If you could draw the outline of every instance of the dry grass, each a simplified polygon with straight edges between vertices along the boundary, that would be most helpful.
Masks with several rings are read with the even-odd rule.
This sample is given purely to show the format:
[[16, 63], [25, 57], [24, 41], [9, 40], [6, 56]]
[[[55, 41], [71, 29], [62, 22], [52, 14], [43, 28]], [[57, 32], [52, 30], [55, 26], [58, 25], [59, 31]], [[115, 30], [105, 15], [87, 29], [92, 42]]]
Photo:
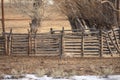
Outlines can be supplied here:
[[2, 72], [0, 72], [0, 79], [2, 79], [5, 74]]
[[56, 69], [52, 69], [51, 76], [56, 78], [61, 77], [65, 77], [69, 74], [66, 72], [64, 72], [64, 69], [60, 68]]
[[13, 79], [17, 79], [23, 77], [23, 69], [19, 70], [21, 71], [13, 69], [12, 68], [11, 73]]
[[103, 78], [108, 78], [108, 76], [114, 73], [115, 68], [112, 67], [114, 66], [104, 66], [96, 67], [92, 65], [91, 67], [90, 65], [91, 70], [100, 76], [105, 77]]
[[[61, 30], [63, 26], [64, 27], [66, 28], [64, 29], [71, 29], [70, 25], [66, 17], [64, 16], [66, 15], [64, 15], [55, 9], [54, 8], [56, 7], [52, 6], [47, 9], [46, 10], [44, 15], [45, 15], [44, 19], [42, 21], [41, 28], [40, 26], [38, 32], [49, 32], [50, 28], [57, 29], [57, 30]], [[30, 20], [18, 20], [20, 21], [14, 20], [6, 20], [5, 23], [6, 32], [9, 32], [12, 27], [13, 31], [13, 32], [18, 33], [25, 33], [29, 32], [26, 30], [29, 29], [29, 24]], [[5, 19], [29, 19], [29, 17], [18, 12], [16, 10], [9, 7], [5, 7]], [[0, 32], [2, 32], [2, 27], [1, 27], [0, 28]], [[0, 22], [0, 27], [1, 25], [1, 24]], [[1, 12], [0, 14], [1, 16]]]
[[109, 66], [113, 65], [114, 71], [112, 74], [120, 74], [120, 58], [93, 58], [95, 59], [91, 58], [67, 58], [60, 60], [59, 58], [55, 57], [39, 57], [17, 56], [16, 57], [12, 56], [1, 56], [0, 59], [0, 72], [1, 72], [5, 74], [11, 74], [12, 71], [12, 74], [21, 74], [21, 70], [23, 74], [27, 73], [31, 74], [35, 73], [34, 74], [38, 73], [38, 76], [41, 76], [45, 74], [49, 76], [51, 76], [51, 75], [55, 77], [63, 76], [66, 75], [68, 76], [76, 74], [79, 75], [87, 75], [90, 74], [88, 75], [98, 74], [94, 72], [93, 71], [90, 67], [90, 65], [97, 66], [99, 70], [99, 67], [104, 66]]
[[46, 74], [46, 70], [44, 69], [36, 69], [35, 72], [39, 78], [40, 77], [41, 77], [45, 75]]

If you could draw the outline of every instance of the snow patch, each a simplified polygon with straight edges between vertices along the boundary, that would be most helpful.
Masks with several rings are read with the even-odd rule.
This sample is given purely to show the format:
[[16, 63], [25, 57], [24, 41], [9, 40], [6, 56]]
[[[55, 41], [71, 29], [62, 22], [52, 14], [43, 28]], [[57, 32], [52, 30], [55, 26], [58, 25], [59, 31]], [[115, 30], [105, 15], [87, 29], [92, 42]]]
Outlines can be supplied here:
[[49, 5], [53, 5], [54, 3], [54, 1], [52, 0], [47, 0], [47, 4]]
[[55, 78], [49, 77], [46, 75], [45, 75], [42, 77], [37, 77], [36, 75], [32, 74], [27, 74], [23, 76], [25, 77], [24, 78], [14, 79], [12, 79], [12, 76], [10, 75], [6, 75], [5, 74], [4, 79], [0, 79], [3, 80], [120, 80], [120, 75], [109, 75], [109, 77], [108, 78], [104, 78], [99, 76], [88, 76], [90, 75], [86, 76], [73, 76], [68, 79], [62, 78]]

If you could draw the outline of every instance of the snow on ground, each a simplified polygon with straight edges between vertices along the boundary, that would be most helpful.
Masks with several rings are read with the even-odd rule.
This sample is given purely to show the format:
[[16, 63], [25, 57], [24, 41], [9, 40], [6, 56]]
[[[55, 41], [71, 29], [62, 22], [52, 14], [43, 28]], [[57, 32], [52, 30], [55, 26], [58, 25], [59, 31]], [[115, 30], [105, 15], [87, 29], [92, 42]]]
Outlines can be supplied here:
[[111, 75], [107, 78], [105, 78], [98, 76], [73, 76], [68, 79], [64, 78], [57, 78], [47, 77], [46, 75], [42, 77], [38, 77], [32, 74], [27, 74], [23, 76], [25, 77], [24, 78], [14, 79], [12, 79], [12, 76], [10, 75], [6, 75], [5, 74], [4, 79], [0, 79], [3, 80], [120, 80], [120, 75]]

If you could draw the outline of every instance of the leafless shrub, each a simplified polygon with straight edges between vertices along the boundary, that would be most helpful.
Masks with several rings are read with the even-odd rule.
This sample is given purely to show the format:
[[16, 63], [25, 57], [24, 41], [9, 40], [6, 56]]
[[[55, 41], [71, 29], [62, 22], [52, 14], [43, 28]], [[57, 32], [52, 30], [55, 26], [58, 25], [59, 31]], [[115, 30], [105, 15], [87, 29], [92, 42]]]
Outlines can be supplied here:
[[20, 71], [15, 69], [12, 69], [11, 72], [12, 77], [16, 79], [21, 78], [23, 76], [23, 72], [25, 72], [21, 69]]
[[64, 70], [61, 68], [57, 69], [52, 69], [51, 76], [56, 78], [60, 77], [64, 77], [68, 75], [65, 71], [64, 73]]
[[119, 9], [118, 11], [115, 7], [113, 2], [111, 1], [113, 0], [55, 0], [56, 4], [59, 4], [57, 5], [58, 9], [67, 16], [70, 23], [73, 29], [81, 29], [81, 27], [84, 29], [86, 29], [85, 25], [89, 26], [87, 27], [91, 27], [95, 25], [96, 25], [96, 28], [110, 28], [114, 25], [117, 26], [117, 19], [116, 12], [120, 11]]
[[0, 72], [0, 79], [4, 79], [3, 78], [5, 74], [2, 72]]
[[46, 74], [46, 70], [44, 69], [36, 69], [35, 74], [36, 72], [37, 76], [41, 77], [45, 75]]
[[14, 9], [15, 8], [18, 12], [22, 12], [21, 13], [26, 15], [30, 17], [31, 18], [31, 22], [29, 23], [30, 25], [31, 32], [34, 33], [36, 32], [38, 28], [41, 24], [42, 17], [44, 13], [44, 0], [11, 0], [11, 3]]
[[109, 78], [107, 77], [112, 74], [113, 72], [114, 74], [114, 70], [113, 66], [102, 66], [100, 67], [90, 66], [91, 70], [97, 74], [105, 78]]

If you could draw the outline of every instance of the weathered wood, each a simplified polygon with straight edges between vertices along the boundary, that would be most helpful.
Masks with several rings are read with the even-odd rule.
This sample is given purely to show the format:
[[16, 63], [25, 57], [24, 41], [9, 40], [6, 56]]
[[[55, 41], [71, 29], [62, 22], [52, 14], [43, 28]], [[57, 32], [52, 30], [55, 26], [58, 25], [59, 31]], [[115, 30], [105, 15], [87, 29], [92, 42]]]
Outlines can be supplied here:
[[82, 51], [81, 55], [83, 58], [84, 54], [84, 31], [82, 31], [82, 35], [81, 44], [81, 51]]
[[[117, 17], [118, 26], [120, 26], [120, 11], [119, 11], [116, 13]], [[120, 0], [117, 0], [116, 3], [116, 9], [119, 10], [120, 10]]]
[[21, 53], [26, 52], [27, 55], [27, 50], [21, 50], [23, 49], [19, 50], [14, 50], [14, 48], [12, 53], [16, 53], [17, 52]]
[[81, 35], [76, 35], [78, 36], [74, 35], [70, 36], [72, 35], [68, 35], [64, 34], [64, 38], [69, 39], [75, 39], [73, 38], [77, 39], [81, 38]]
[[12, 49], [13, 46], [12, 43], [13, 45], [12, 38], [13, 40], [12, 36], [12, 32], [11, 35], [9, 44], [10, 48], [10, 54], [8, 55], [11, 55], [13, 51], [13, 47]]
[[73, 39], [69, 38], [69, 39], [64, 38], [64, 42], [68, 42], [68, 41], [72, 42], [70, 41], [75, 42], [76, 41], [77, 42], [81, 42], [81, 38], [77, 39]]
[[60, 53], [60, 58], [62, 58], [62, 57], [64, 54], [63, 55], [64, 51], [64, 43], [63, 45], [64, 37], [63, 39], [64, 33], [64, 28], [62, 28], [60, 39], [60, 44], [59, 45], [60, 51], [59, 49]]
[[74, 40], [65, 40], [64, 43], [72, 43], [70, 42], [75, 43], [81, 43], [81, 40], [76, 40], [78, 41]]
[[99, 46], [99, 43], [86, 43], [83, 45], [88, 46], [92, 46], [90, 47], [95, 46]]
[[8, 52], [8, 37], [9, 36], [5, 35], [5, 52], [6, 56]]
[[53, 51], [36, 51], [36, 54], [40, 54], [44, 55], [49, 54], [59, 55], [59, 52]]
[[[52, 55], [60, 55], [61, 58], [63, 54], [67, 54], [69, 53], [73, 55], [77, 55], [78, 56], [79, 53], [79, 56], [81, 55], [81, 56], [84, 56], [84, 55], [98, 55], [99, 54], [101, 57], [102, 55], [107, 54], [109, 55], [115, 54], [113, 52], [116, 52], [117, 51], [118, 52], [118, 50], [119, 49], [118, 46], [116, 45], [116, 47], [115, 47], [115, 44], [116, 44], [116, 40], [118, 40], [118, 30], [114, 30], [114, 33], [112, 33], [112, 30], [111, 31], [109, 31], [109, 33], [111, 37], [111, 39], [109, 38], [109, 36], [106, 36], [107, 32], [102, 32], [102, 30], [99, 32], [99, 35], [98, 32], [96, 33], [88, 35], [88, 34], [81, 31], [80, 33], [79, 32], [76, 33], [76, 32], [75, 33], [74, 32], [73, 33], [71, 32], [69, 33], [69, 32], [66, 33], [66, 32], [64, 32], [64, 29], [62, 30], [61, 33], [57, 33], [58, 34], [54, 33], [54, 34], [49, 34], [49, 33], [46, 33], [42, 35], [42, 34], [37, 34], [35, 35], [35, 34], [31, 34], [30, 33], [26, 35], [26, 34], [24, 35], [24, 34], [21, 34], [19, 35], [19, 34], [12, 34], [12, 36], [11, 36], [11, 40], [9, 39], [9, 41], [8, 42], [11, 42], [9, 43], [6, 46], [8, 45], [8, 48], [12, 49], [10, 50], [11, 54], [15, 53], [14, 54], [18, 54], [19, 53], [19, 54], [27, 54], [28, 53], [28, 55], [35, 55], [35, 54], [38, 54], [38, 55], [49, 55], [49, 54], [52, 54]], [[0, 44], [4, 43], [4, 42], [1, 42], [2, 40], [0, 41]], [[109, 54], [109, 51], [111, 51], [112, 53]], [[7, 36], [10, 36], [7, 34]], [[109, 40], [106, 40], [106, 39], [109, 39]], [[115, 48], [117, 47], [118, 49]], [[112, 42], [111, 40], [113, 40]], [[11, 47], [9, 45], [11, 45]], [[52, 54], [53, 52], [54, 54]], [[118, 44], [119, 45], [119, 43]], [[9, 50], [8, 51], [9, 52]]]
[[30, 38], [31, 35], [29, 29], [28, 31], [28, 57], [30, 55], [31, 47], [31, 36]]
[[99, 38], [100, 44], [99, 42], [100, 46], [100, 50], [99, 48], [100, 51], [99, 54], [101, 58], [103, 55], [103, 37], [102, 30], [101, 28], [99, 34]]
[[95, 42], [96, 43], [97, 42], [98, 44], [99, 40], [100, 39], [92, 39], [94, 38], [86, 39], [86, 37], [84, 41], [87, 43], [87, 42], [90, 43]]
[[30, 56], [49, 56], [47, 57], [52, 56], [60, 56], [57, 54], [52, 53], [54, 54], [51, 53], [50, 55], [49, 53], [44, 54], [44, 51], [43, 53], [32, 55], [34, 54], [30, 54]]
[[39, 48], [36, 50], [45, 50], [47, 51], [52, 50], [50, 51], [58, 50], [58, 48], [52, 48], [48, 47], [50, 48]]
[[36, 33], [35, 35], [35, 39], [34, 43], [35, 53], [36, 55], [37, 49], [37, 44]]
[[27, 54], [27, 52], [25, 51], [13, 51], [11, 55], [14, 54]]
[[81, 52], [81, 49], [64, 49], [64, 52], [79, 52], [81, 55], [82, 50]]
[[99, 50], [94, 50], [96, 49], [90, 50], [92, 49], [84, 49], [84, 52], [99, 52]]
[[65, 46], [64, 50], [65, 49], [81, 49], [81, 47], [79, 46]]
[[65, 44], [65, 46], [74, 46], [72, 47], [77, 46], [81, 46], [81, 44], [74, 44], [70, 43], [72, 44]]
[[113, 27], [112, 29], [113, 34], [115, 41], [115, 42], [118, 48], [119, 48], [119, 44], [117, 39], [116, 37], [115, 30], [114, 32]]
[[37, 49], [41, 48], [40, 49], [46, 48], [50, 48], [59, 49], [60, 45], [59, 47], [59, 43], [57, 46], [37, 46]]
[[120, 56], [120, 50], [119, 49], [112, 39], [109, 33], [108, 32], [108, 36], [111, 41], [111, 43], [112, 43], [114, 47], [117, 51], [119, 54]]
[[111, 49], [107, 38], [105, 38], [109, 51], [111, 55], [112, 57], [113, 55], [113, 53]]
[[99, 53], [97, 52], [85, 52], [84, 55], [99, 55]]
[[49, 45], [54, 46], [60, 44], [58, 43], [49, 43], [49, 41], [47, 42], [40, 42], [40, 45], [49, 46]]
[[12, 39], [12, 30], [11, 28], [10, 33], [8, 37], [9, 37], [8, 40], [8, 55], [11, 55], [12, 51], [12, 47], [11, 49], [12, 45], [12, 41], [11, 43]]
[[1, 38], [0, 43], [0, 54], [2, 55], [6, 53], [6, 45], [5, 40], [5, 36], [0, 36], [0, 40]]

